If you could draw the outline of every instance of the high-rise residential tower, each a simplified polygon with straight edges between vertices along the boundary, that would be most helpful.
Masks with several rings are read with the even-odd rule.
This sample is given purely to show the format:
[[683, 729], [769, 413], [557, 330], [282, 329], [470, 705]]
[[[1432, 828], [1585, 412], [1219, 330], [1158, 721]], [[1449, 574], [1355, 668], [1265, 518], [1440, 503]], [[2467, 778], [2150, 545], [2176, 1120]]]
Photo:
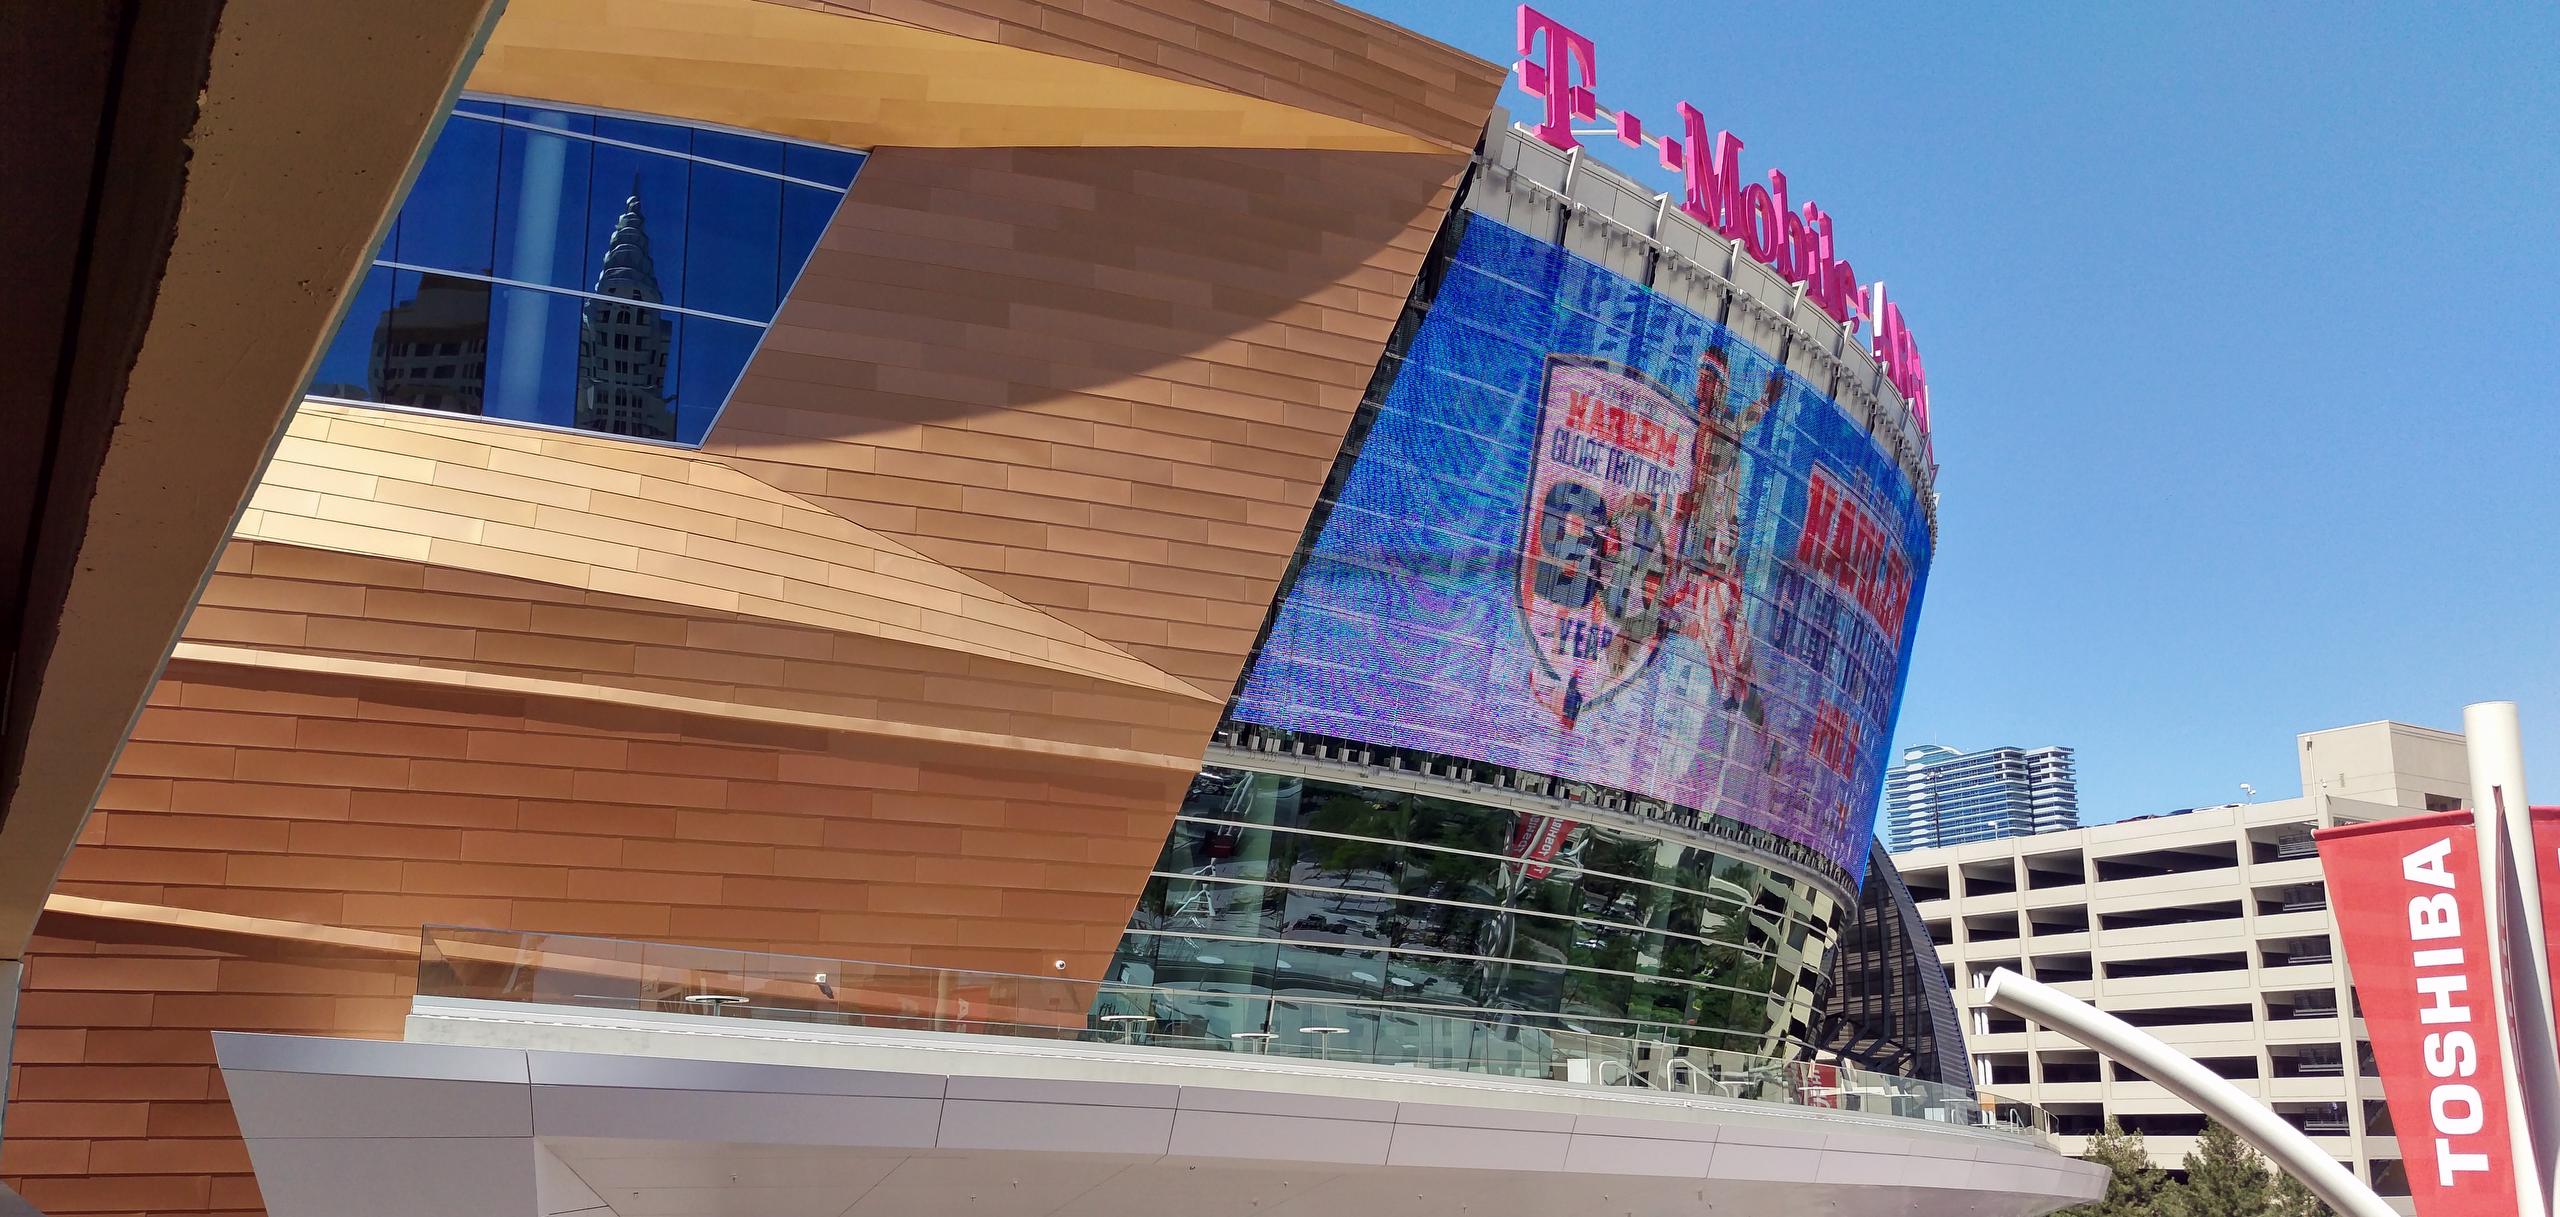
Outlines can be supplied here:
[[2067, 830], [2079, 826], [2073, 749], [2056, 746], [2028, 749], [2001, 747], [1963, 753], [1940, 745], [1926, 744], [1905, 748], [1901, 764], [1887, 771], [1886, 798], [1890, 847], [1895, 852]]

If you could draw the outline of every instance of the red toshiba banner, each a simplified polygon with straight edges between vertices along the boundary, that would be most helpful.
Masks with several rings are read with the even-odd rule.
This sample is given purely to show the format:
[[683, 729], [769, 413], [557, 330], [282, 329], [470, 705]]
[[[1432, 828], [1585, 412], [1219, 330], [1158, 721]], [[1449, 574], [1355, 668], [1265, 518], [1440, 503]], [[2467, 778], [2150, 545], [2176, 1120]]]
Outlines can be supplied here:
[[2518, 1204], [2508, 1112], [2506, 1048], [2486, 931], [2485, 902], [2472, 818], [2466, 811], [2323, 829], [2315, 834], [2326, 882], [2381, 1076], [2418, 1217], [2513, 1217]]

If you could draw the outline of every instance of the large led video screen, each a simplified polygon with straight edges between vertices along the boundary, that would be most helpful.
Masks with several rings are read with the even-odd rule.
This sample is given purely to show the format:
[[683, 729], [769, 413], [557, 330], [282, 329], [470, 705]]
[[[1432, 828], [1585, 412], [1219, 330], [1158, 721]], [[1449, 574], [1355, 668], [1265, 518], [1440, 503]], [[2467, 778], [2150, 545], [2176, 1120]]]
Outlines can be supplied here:
[[1836, 861], [1855, 883], [1862, 873], [1931, 543], [1919, 494], [1895, 462], [1832, 399], [1720, 324], [1584, 259], [1480, 216], [1468, 216], [1443, 280], [1275, 616], [1232, 712], [1242, 722], [1459, 756], [1630, 792], [1765, 829]]

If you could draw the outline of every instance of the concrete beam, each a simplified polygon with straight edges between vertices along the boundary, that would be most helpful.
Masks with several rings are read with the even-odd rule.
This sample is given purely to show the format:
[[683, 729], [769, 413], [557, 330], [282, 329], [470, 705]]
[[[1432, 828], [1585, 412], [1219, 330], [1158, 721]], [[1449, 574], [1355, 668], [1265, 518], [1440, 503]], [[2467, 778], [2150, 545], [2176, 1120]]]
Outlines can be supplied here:
[[19, 122], [3, 137], [9, 163], [46, 169], [14, 175], [6, 213], [27, 221], [0, 237], [0, 258], [45, 269], [30, 299], [32, 337], [0, 345], [12, 445], [26, 439], [28, 493], [0, 500], [0, 575], [6, 575], [7, 706], [0, 761], [0, 961], [19, 957], [57, 875], [376, 240], [493, 20], [498, 0], [314, 5], [295, 0], [88, 0], [11, 8], [0, 63], [9, 97], [58, 122]]

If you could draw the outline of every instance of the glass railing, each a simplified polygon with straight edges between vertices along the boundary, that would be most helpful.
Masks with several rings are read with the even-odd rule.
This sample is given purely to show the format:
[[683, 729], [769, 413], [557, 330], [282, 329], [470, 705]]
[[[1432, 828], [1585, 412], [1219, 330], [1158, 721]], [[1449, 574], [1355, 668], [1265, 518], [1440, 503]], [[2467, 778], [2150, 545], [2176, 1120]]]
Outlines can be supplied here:
[[553, 934], [428, 926], [422, 935], [418, 995], [813, 1025], [988, 1035], [1291, 1059], [1311, 1067], [1354, 1066], [1439, 1070], [1856, 1112], [1991, 1129], [2039, 1141], [2051, 1133], [2046, 1113], [2034, 1106], [1939, 1083], [1811, 1061], [1777, 1059], [1511, 1019], [1313, 996], [1130, 986], [1069, 978], [945, 969]]

